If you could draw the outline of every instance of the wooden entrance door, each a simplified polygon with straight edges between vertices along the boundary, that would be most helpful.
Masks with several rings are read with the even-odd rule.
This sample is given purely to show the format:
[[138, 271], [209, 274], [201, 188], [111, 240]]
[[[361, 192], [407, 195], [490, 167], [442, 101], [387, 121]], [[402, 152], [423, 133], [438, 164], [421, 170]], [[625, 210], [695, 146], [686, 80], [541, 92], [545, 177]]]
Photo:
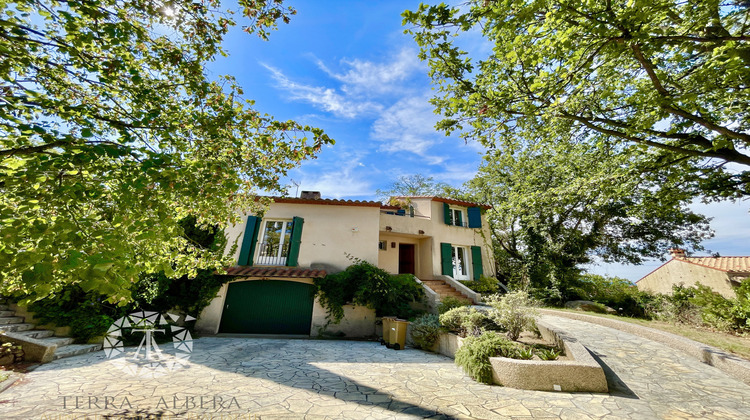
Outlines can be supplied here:
[[415, 244], [399, 244], [399, 274], [415, 274]]

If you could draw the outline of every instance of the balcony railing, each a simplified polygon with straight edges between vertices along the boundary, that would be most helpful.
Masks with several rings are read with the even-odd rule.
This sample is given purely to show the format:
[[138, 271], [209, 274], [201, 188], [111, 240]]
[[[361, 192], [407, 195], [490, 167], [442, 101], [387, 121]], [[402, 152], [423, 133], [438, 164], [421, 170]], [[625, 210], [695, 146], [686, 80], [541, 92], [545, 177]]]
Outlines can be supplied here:
[[280, 244], [274, 241], [269, 242], [260, 242], [258, 256], [256, 263], [258, 265], [285, 266], [288, 258], [290, 246], [289, 242]]

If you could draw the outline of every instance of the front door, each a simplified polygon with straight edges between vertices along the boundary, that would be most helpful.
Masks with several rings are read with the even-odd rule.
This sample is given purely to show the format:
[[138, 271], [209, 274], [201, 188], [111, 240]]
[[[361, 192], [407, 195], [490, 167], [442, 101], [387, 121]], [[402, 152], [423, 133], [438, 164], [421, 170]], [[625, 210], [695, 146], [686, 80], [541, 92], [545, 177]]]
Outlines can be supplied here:
[[399, 244], [399, 274], [415, 274], [415, 244]]

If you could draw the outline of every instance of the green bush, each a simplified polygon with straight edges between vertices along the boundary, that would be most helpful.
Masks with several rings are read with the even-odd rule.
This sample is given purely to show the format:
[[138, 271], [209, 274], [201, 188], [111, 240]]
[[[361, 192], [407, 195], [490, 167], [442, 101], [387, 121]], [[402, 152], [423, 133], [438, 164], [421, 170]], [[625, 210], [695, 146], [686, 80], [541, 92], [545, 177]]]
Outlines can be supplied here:
[[43, 299], [32, 302], [27, 308], [34, 313], [34, 318], [44, 324], [51, 324], [61, 327], [67, 326], [71, 328], [70, 335], [78, 342], [86, 342], [93, 338], [103, 335], [115, 320], [126, 313], [126, 308], [106, 304], [106, 296], [84, 291], [77, 284], [63, 288], [60, 292]]
[[355, 263], [342, 272], [328, 275], [320, 279], [315, 279], [314, 283], [318, 289], [321, 305], [327, 309], [327, 317], [330, 322], [338, 323], [343, 317], [343, 306], [350, 303], [366, 306], [375, 310], [377, 316], [396, 316], [400, 318], [411, 318], [418, 312], [411, 307], [412, 303], [421, 300], [424, 294], [422, 286], [409, 274], [392, 275], [385, 271], [365, 261], [355, 259]]
[[422, 349], [431, 350], [438, 339], [441, 331], [441, 327], [438, 315], [430, 314], [426, 314], [411, 322], [411, 335], [415, 346]]
[[500, 335], [494, 332], [486, 332], [481, 335], [469, 337], [464, 340], [463, 344], [455, 354], [455, 363], [463, 368], [466, 373], [479, 382], [490, 384], [492, 383], [492, 368], [489, 359], [491, 357], [502, 357], [521, 358], [521, 347], [515, 343]]
[[131, 288], [134, 301], [131, 306], [135, 309], [141, 309], [159, 312], [164, 312], [172, 310], [193, 316], [198, 317], [203, 310], [216, 296], [222, 285], [229, 280], [229, 277], [215, 275], [213, 270], [198, 270], [195, 278], [186, 277], [174, 278], [169, 278], [162, 272], [142, 275], [138, 282]]
[[646, 310], [646, 304], [651, 296], [650, 293], [639, 291], [636, 286], [627, 279], [590, 274], [583, 274], [578, 277], [569, 290], [570, 300], [587, 300], [596, 302], [615, 309], [622, 315], [640, 317], [642, 318], [647, 317]]
[[489, 314], [468, 306], [464, 306], [452, 309], [440, 315], [440, 324], [446, 329], [463, 337], [471, 335], [478, 335], [482, 333], [486, 330], [496, 330], [500, 327], [494, 322], [493, 317]]
[[464, 280], [460, 282], [465, 285], [474, 291], [478, 293], [493, 294], [498, 293], [500, 287], [497, 279], [492, 277], [481, 275], [478, 280]]
[[502, 296], [496, 295], [487, 298], [487, 303], [497, 310], [493, 314], [495, 323], [501, 326], [507, 331], [508, 337], [512, 340], [517, 340], [523, 330], [533, 330], [536, 313], [533, 308], [535, 304], [526, 291], [515, 291]]
[[453, 296], [447, 296], [442, 298], [438, 307], [438, 313], [442, 314], [450, 310], [459, 307], [472, 305], [470, 301], [466, 299], [461, 299], [457, 297]]

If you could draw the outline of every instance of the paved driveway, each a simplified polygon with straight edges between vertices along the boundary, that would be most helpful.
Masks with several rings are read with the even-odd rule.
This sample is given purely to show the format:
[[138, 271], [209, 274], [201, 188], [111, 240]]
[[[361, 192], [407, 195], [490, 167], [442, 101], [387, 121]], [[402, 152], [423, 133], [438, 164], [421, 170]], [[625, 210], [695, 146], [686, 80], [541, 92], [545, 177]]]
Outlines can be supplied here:
[[48, 418], [52, 419], [124, 417], [213, 419], [252, 418], [550, 418], [576, 419], [599, 418], [750, 418], [750, 387], [710, 367], [654, 342], [605, 327], [548, 316], [549, 321], [567, 330], [590, 346], [610, 371], [611, 394], [566, 393], [526, 391], [478, 384], [463, 374], [449, 358], [412, 349], [393, 351], [371, 342], [221, 338], [204, 338], [194, 341], [194, 349], [186, 367], [155, 378], [137, 378], [117, 369], [101, 352], [53, 362], [27, 374], [23, 381], [0, 394], [0, 419]]

